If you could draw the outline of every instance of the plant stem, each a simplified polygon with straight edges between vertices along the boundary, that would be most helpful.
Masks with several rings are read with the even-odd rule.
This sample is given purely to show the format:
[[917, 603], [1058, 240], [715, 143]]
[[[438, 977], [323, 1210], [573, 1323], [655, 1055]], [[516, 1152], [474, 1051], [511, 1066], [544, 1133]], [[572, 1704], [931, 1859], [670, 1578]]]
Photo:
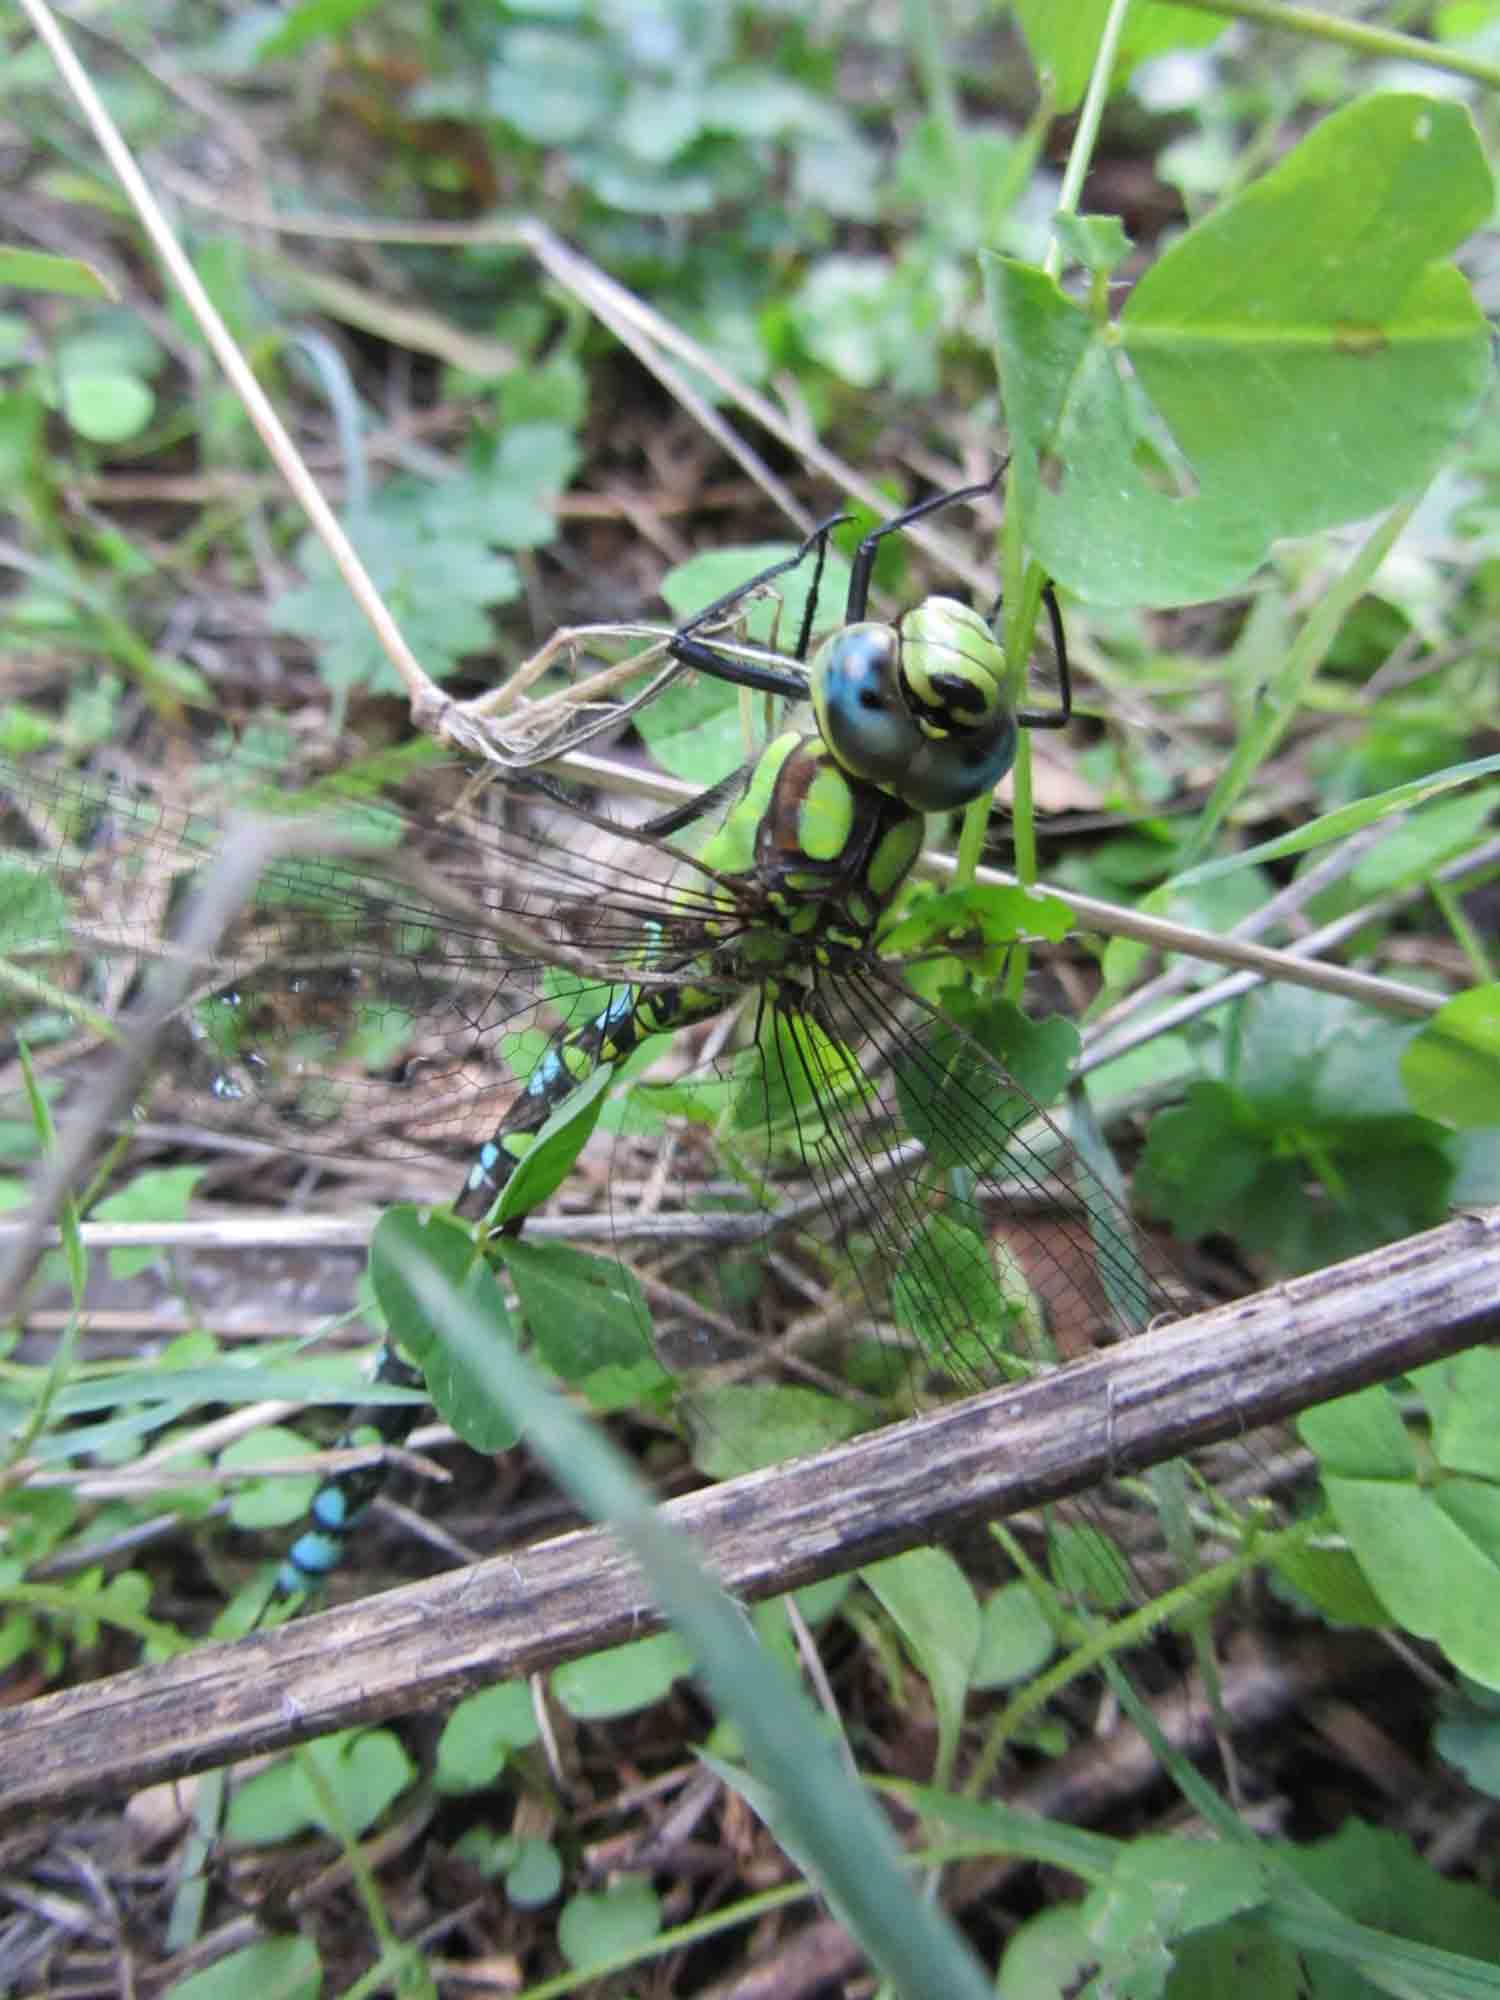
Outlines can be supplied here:
[[1180, 0], [1181, 5], [1230, 18], [1253, 21], [1310, 37], [1338, 43], [1366, 56], [1412, 62], [1473, 78], [1492, 87], [1500, 86], [1500, 65], [1478, 56], [1438, 48], [1429, 42], [1389, 29], [1285, 4], [1283, 0]]

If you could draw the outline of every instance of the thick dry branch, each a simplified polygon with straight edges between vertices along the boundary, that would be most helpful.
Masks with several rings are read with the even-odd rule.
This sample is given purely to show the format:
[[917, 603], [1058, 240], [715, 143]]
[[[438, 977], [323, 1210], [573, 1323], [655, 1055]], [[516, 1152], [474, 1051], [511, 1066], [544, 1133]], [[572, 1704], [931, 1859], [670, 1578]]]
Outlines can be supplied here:
[[[690, 1534], [729, 1591], [749, 1599], [778, 1593], [942, 1536], [965, 1521], [1011, 1513], [1261, 1425], [1500, 1334], [1500, 1210], [1489, 1211], [1183, 1322], [1022, 1386], [983, 1394], [803, 1461], [748, 1476], [670, 1504], [663, 1513]], [[481, 1686], [640, 1636], [660, 1622], [633, 1569], [606, 1532], [584, 1531], [260, 1634], [29, 1702], [0, 1717], [0, 1816], [175, 1777], [396, 1713], [444, 1705]]]

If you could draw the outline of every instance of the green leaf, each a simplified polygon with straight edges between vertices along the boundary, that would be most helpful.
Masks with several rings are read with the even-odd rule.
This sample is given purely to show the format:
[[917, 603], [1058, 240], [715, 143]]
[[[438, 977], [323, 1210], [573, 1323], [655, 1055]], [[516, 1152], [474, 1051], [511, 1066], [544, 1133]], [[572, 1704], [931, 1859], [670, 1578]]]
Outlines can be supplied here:
[[487, 1788], [500, 1773], [513, 1750], [526, 1747], [538, 1739], [539, 1731], [530, 1685], [525, 1682], [506, 1682], [459, 1701], [444, 1726], [437, 1749], [435, 1782], [439, 1791], [455, 1794]]
[[1246, 1968], [1257, 1961], [1242, 1948], [1232, 1961], [1234, 1975], [1225, 1987], [1180, 1983], [1171, 1976], [1183, 1943], [1197, 1936], [1221, 1934], [1220, 1926], [1266, 1902], [1272, 1877], [1269, 1864], [1252, 1846], [1143, 1836], [1121, 1847], [1113, 1870], [1076, 1908], [1048, 1911], [1021, 1927], [1006, 1952], [997, 1991], [1008, 2000], [1064, 2000], [1064, 1996], [1087, 1991], [1145, 2000], [1171, 1993], [1255, 1992], [1259, 2000], [1296, 2000], [1297, 1987], [1243, 1984]]
[[1500, 1800], [1500, 1713], [1476, 1705], [1441, 1719], [1433, 1733], [1433, 1746], [1441, 1756], [1458, 1769], [1471, 1787]]
[[226, 1817], [227, 1837], [260, 1845], [277, 1844], [310, 1827], [329, 1832], [320, 1801], [301, 1768], [301, 1758], [314, 1759], [322, 1777], [336, 1797], [346, 1822], [357, 1835], [367, 1829], [414, 1780], [418, 1774], [396, 1736], [387, 1729], [337, 1732], [305, 1746], [294, 1758], [280, 1761], [248, 1779], [236, 1792]]
[[1450, 999], [1418, 1032], [1401, 1055], [1401, 1078], [1414, 1108], [1425, 1116], [1466, 1130], [1500, 1123], [1500, 983], [1471, 989]]
[[600, 1721], [636, 1712], [664, 1698], [678, 1679], [692, 1670], [692, 1657], [681, 1638], [673, 1632], [663, 1632], [635, 1642], [568, 1662], [554, 1670], [551, 1679], [552, 1692], [572, 1716], [581, 1721]]
[[882, 947], [893, 953], [910, 953], [943, 943], [962, 944], [977, 936], [989, 947], [1001, 947], [1026, 937], [1056, 941], [1066, 935], [1076, 922], [1072, 910], [1060, 899], [1017, 884], [1010, 886], [979, 886], [916, 896], [902, 910], [900, 917], [881, 938]]
[[662, 1921], [660, 1902], [648, 1880], [625, 1877], [599, 1893], [583, 1893], [570, 1898], [558, 1920], [558, 1943], [571, 1965], [581, 1968], [643, 1950], [657, 1937]]
[[563, 1877], [562, 1860], [557, 1850], [550, 1842], [537, 1838], [523, 1838], [516, 1842], [516, 1859], [505, 1875], [505, 1888], [507, 1899], [513, 1907], [524, 1909], [537, 1908], [553, 1900], [561, 1888]]
[[[1273, 1879], [1269, 1864], [1252, 1843], [1214, 1842], [1144, 1834], [1124, 1845], [1109, 1882], [1092, 1892], [1087, 1904], [1092, 1928], [1105, 1951], [1125, 1946], [1139, 1926], [1141, 1910], [1148, 1910], [1167, 1936], [1178, 1937], [1222, 1923], [1265, 1902]], [[1129, 1909], [1137, 1897], [1144, 1897], [1144, 1905]]]
[[342, 1733], [306, 1744], [298, 1754], [298, 1777], [306, 1802], [307, 1823], [328, 1832], [336, 1831], [324, 1818], [322, 1804], [300, 1768], [300, 1759], [313, 1760], [338, 1799], [344, 1823], [357, 1835], [366, 1831], [408, 1787], [417, 1781], [418, 1772], [395, 1733], [385, 1728]]
[[[360, 515], [344, 524], [380, 592], [427, 671], [439, 680], [453, 673], [465, 655], [490, 649], [494, 638], [488, 609], [514, 600], [522, 587], [514, 562], [493, 553], [482, 510], [471, 510], [446, 486], [403, 477], [382, 488]], [[319, 654], [319, 672], [332, 688], [366, 685], [373, 691], [399, 691], [400, 681], [319, 540], [310, 533], [299, 544], [297, 560], [306, 582], [279, 597], [270, 614], [273, 628], [301, 637]], [[432, 588], [435, 576], [442, 576], [442, 590]]]
[[67, 933], [70, 913], [68, 902], [56, 881], [19, 865], [0, 863], [0, 953], [27, 952], [38, 947], [55, 946]]
[[322, 1990], [322, 1969], [316, 1946], [311, 1939], [293, 1934], [265, 1939], [228, 1954], [201, 1971], [175, 1982], [164, 1991], [163, 2000], [270, 2000], [317, 2000]]
[[942, 1213], [927, 1217], [903, 1246], [890, 1283], [890, 1306], [896, 1324], [915, 1338], [932, 1364], [966, 1387], [991, 1382], [1006, 1372], [1006, 1359], [1029, 1365], [1046, 1349], [1045, 1311], [1021, 1267], [1001, 1242], [989, 1243], [964, 1223]]
[[529, 1213], [552, 1195], [567, 1177], [597, 1123], [605, 1099], [614, 1080], [612, 1068], [600, 1067], [563, 1100], [538, 1130], [506, 1182], [493, 1212], [493, 1221], [497, 1226]]
[[[1058, 112], [1069, 112], [1080, 104], [1094, 67], [1112, 0], [1071, 0], [1067, 7], [1059, 7], [1050, 0], [1016, 0], [1016, 16], [1038, 75], [1050, 80]], [[1149, 7], [1132, 7], [1127, 17], [1111, 82], [1118, 89], [1141, 61], [1175, 48], [1205, 46], [1225, 31], [1226, 21], [1155, 0]]]
[[792, 320], [807, 352], [842, 380], [858, 388], [870, 389], [889, 378], [906, 358], [916, 329], [900, 310], [891, 261], [879, 256], [834, 255], [819, 259], [790, 303]]
[[[756, 574], [796, 553], [796, 543], [775, 542], [713, 549], [694, 556], [669, 571], [659, 584], [659, 592], [677, 618], [685, 621]], [[753, 643], [787, 653], [797, 639], [816, 569], [816, 561], [810, 558], [773, 581], [743, 607], [746, 634]], [[842, 615], [850, 578], [849, 563], [837, 550], [827, 552], [813, 627], [814, 633], [831, 628]]]
[[[229, 1518], [236, 1527], [255, 1532], [283, 1527], [302, 1520], [320, 1483], [319, 1475], [269, 1477], [236, 1487], [230, 1497]], [[305, 1438], [284, 1426], [264, 1426], [230, 1442], [218, 1456], [220, 1470], [309, 1456], [313, 1448]]]
[[1154, 1120], [1136, 1183], [1144, 1201], [1189, 1236], [1227, 1227], [1245, 1247], [1266, 1251], [1285, 1269], [1310, 1269], [1437, 1223], [1444, 1217], [1456, 1167], [1450, 1142], [1442, 1127], [1406, 1112], [1399, 1071], [1400, 1055], [1415, 1031], [1332, 996], [1280, 987], [1252, 994], [1232, 1015], [1225, 1081], [1203, 1081], [1190, 1087], [1182, 1106]]
[[1431, 1421], [1433, 1449], [1441, 1466], [1500, 1484], [1500, 1425], [1495, 1418], [1500, 1409], [1500, 1353], [1492, 1347], [1476, 1348], [1415, 1371], [1411, 1378], [1427, 1405]]
[[894, 1624], [908, 1654], [928, 1684], [938, 1721], [938, 1772], [950, 1772], [963, 1720], [964, 1708], [980, 1646], [981, 1614], [973, 1589], [954, 1559], [942, 1549], [918, 1548], [861, 1570], [862, 1581], [871, 1589]]
[[0, 245], [0, 287], [20, 290], [116, 300], [120, 294], [106, 275], [78, 259], [10, 245]]
[[1494, 190], [1466, 110], [1433, 98], [1394, 93], [1370, 95], [1328, 117], [1269, 172], [1184, 235], [1141, 277], [1114, 329], [1068, 298], [1047, 273], [992, 256], [985, 262], [1017, 477], [1034, 554], [1058, 582], [1094, 604], [1176, 604], [1222, 596], [1250, 575], [1276, 539], [1362, 518], [1420, 490], [1469, 424], [1489, 376], [1488, 332], [1463, 276], [1442, 259], [1490, 216]]
[[[1274, 1851], [1317, 1894], [1346, 1915], [1370, 1926], [1374, 1930], [1474, 1959], [1472, 1993], [1481, 1994], [1493, 1987], [1500, 1958], [1500, 1901], [1477, 1885], [1452, 1881], [1413, 1851], [1407, 1837], [1349, 1818], [1336, 1835], [1306, 1847], [1277, 1844]], [[1316, 1982], [1310, 1990], [1335, 1996], [1358, 1994], [1351, 1977], [1355, 1968], [1324, 1953], [1309, 1950], [1303, 1957], [1304, 1977]], [[1413, 1993], [1423, 1990], [1408, 1972], [1402, 1990]]]
[[[1348, 836], [1381, 819], [1400, 815], [1457, 788], [1470, 786], [1500, 769], [1500, 754], [1452, 765], [1357, 800], [1306, 822], [1287, 834], [1186, 870], [1172, 879], [1172, 892], [1201, 885], [1251, 866], [1304, 853]], [[1482, 823], [1491, 807], [1489, 788], [1481, 788], [1466, 806], [1458, 829], [1444, 829], [1445, 838], [1434, 839], [1420, 821], [1409, 843], [1399, 829], [1400, 848], [1387, 855], [1385, 842], [1375, 852], [1381, 864], [1365, 875], [1366, 861], [1361, 861], [1359, 875], [1369, 895], [1421, 876], [1466, 845], [1477, 823]]]
[[[1033, 1022], [1009, 1001], [974, 1002], [957, 989], [942, 995], [951, 1022], [932, 1022], [922, 1033], [920, 1054], [898, 1055], [895, 1080], [902, 1113], [913, 1135], [922, 1141], [936, 1166], [996, 1174], [1004, 1171], [1005, 1147], [1011, 1133], [1033, 1116], [1033, 1104], [1054, 1103], [1066, 1086], [1080, 1046], [1077, 1029], [1060, 1015]], [[976, 1063], [972, 1043], [977, 1042], [1021, 1088], [1009, 1090], [1000, 1071]]]
[[303, 0], [286, 13], [280, 26], [257, 45], [254, 59], [261, 63], [297, 54], [317, 41], [336, 36], [373, 9], [378, 0]]
[[[122, 1223], [178, 1223], [186, 1218], [191, 1198], [205, 1169], [191, 1166], [145, 1170], [135, 1175], [127, 1186], [97, 1203], [92, 1213], [98, 1221]], [[117, 1278], [128, 1278], [156, 1267], [163, 1253], [151, 1246], [113, 1248], [109, 1253], [110, 1273]]]
[[583, 139], [606, 123], [620, 94], [620, 79], [607, 43], [578, 30], [537, 26], [516, 26], [505, 31], [498, 39], [497, 56], [488, 75], [488, 106], [492, 113], [539, 146], [562, 146]]
[[61, 405], [64, 416], [75, 431], [97, 444], [118, 444], [138, 436], [150, 421], [155, 408], [155, 397], [150, 385], [134, 375], [91, 375], [70, 371], [62, 377]]
[[507, 1450], [516, 1442], [516, 1429], [493, 1405], [459, 1355], [444, 1341], [441, 1330], [433, 1326], [409, 1283], [408, 1264], [414, 1258], [438, 1267], [464, 1300], [484, 1315], [496, 1339], [514, 1345], [515, 1331], [499, 1285], [480, 1257], [467, 1230], [442, 1217], [426, 1217], [414, 1206], [403, 1205], [384, 1212], [373, 1231], [369, 1256], [370, 1279], [393, 1339], [422, 1369], [433, 1405], [472, 1448], [483, 1453]]
[[1342, 1625], [1378, 1629], [1390, 1623], [1386, 1607], [1372, 1590], [1355, 1556], [1347, 1548], [1307, 1545], [1278, 1552], [1272, 1559], [1276, 1575], [1309, 1600], [1327, 1620]]
[[669, 1379], [653, 1355], [649, 1310], [634, 1274], [615, 1258], [592, 1255], [560, 1243], [532, 1243], [501, 1237], [494, 1246], [506, 1266], [538, 1353], [556, 1375], [591, 1392], [595, 1379], [600, 1377], [601, 1407], [620, 1407], [641, 1399]]
[[740, 1384], [705, 1389], [692, 1395], [685, 1412], [691, 1430], [693, 1463], [699, 1472], [713, 1480], [728, 1479], [807, 1455], [843, 1441], [867, 1427], [868, 1419], [850, 1403], [800, 1385]]
[[1318, 1456], [1325, 1474], [1355, 1478], [1412, 1481], [1416, 1475], [1416, 1461], [1401, 1416], [1388, 1390], [1378, 1385], [1303, 1412], [1296, 1421], [1301, 1440]]
[[1390, 1392], [1375, 1388], [1301, 1417], [1298, 1430], [1322, 1457], [1324, 1486], [1331, 1508], [1371, 1584], [1392, 1618], [1416, 1636], [1436, 1642], [1461, 1671], [1485, 1687], [1500, 1688], [1500, 1490], [1490, 1478], [1476, 1479], [1446, 1469], [1440, 1479], [1421, 1482]]
[[975, 1691], [1011, 1686], [1032, 1678], [1056, 1651], [1056, 1638], [1029, 1584], [1019, 1578], [996, 1589], [982, 1606], [979, 1643], [969, 1680]]
[[656, 761], [670, 774], [704, 790], [748, 758], [751, 747], [742, 710], [741, 691], [706, 674], [683, 676], [660, 693], [636, 718], [640, 733]]

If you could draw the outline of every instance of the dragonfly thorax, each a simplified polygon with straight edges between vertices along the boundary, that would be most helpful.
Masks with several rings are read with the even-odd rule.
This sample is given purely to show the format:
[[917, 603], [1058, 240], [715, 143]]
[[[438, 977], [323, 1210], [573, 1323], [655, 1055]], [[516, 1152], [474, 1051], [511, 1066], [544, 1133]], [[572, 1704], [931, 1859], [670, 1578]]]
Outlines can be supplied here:
[[922, 811], [958, 808], [990, 791], [1015, 760], [1016, 720], [1009, 694], [1004, 651], [980, 613], [956, 600], [936, 596], [907, 612], [894, 626], [867, 620], [846, 626], [821, 644], [810, 667], [812, 698], [822, 736], [843, 769]]
[[922, 849], [925, 828], [922, 814], [884, 790], [850, 775], [820, 738], [791, 731], [773, 741], [759, 759], [742, 796], [699, 857], [743, 894], [737, 900], [742, 919], [752, 907], [759, 912], [754, 927], [783, 962], [802, 953], [814, 958], [825, 945], [861, 949], [872, 940], [881, 915], [906, 880]]

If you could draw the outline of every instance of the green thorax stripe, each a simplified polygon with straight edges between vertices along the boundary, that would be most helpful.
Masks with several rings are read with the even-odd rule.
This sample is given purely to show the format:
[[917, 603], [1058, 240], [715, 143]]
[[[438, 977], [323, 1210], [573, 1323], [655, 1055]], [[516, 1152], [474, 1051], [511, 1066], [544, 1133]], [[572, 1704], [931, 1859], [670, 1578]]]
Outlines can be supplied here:
[[810, 942], [835, 934], [842, 942], [871, 940], [881, 912], [900, 889], [921, 851], [925, 835], [924, 815], [844, 771], [818, 736], [787, 732], [775, 739], [759, 759], [740, 799], [700, 851], [701, 862], [744, 888], [745, 901], [765, 909], [768, 929]]

